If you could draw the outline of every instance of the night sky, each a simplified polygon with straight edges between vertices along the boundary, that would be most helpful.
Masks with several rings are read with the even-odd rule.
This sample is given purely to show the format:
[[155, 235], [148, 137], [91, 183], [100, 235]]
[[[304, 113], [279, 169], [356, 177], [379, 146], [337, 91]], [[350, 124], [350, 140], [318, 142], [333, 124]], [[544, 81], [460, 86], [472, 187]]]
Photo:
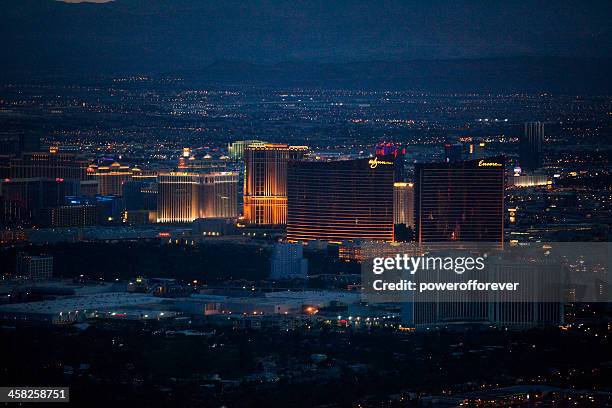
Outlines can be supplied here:
[[75, 67], [84, 70], [95, 70], [107, 67], [157, 71], [198, 68], [219, 60], [232, 60], [263, 64], [292, 61], [346, 62], [351, 61], [474, 58], [529, 56], [610, 57], [612, 48], [610, 25], [612, 6], [611, 1], [502, 1], [344, 1], [312, 0], [307, 1], [177, 0], [122, 0], [101, 4], [86, 3], [72, 4], [50, 0], [5, 0], [0, 18], [0, 29], [3, 39], [2, 64], [5, 70], [40, 70]]

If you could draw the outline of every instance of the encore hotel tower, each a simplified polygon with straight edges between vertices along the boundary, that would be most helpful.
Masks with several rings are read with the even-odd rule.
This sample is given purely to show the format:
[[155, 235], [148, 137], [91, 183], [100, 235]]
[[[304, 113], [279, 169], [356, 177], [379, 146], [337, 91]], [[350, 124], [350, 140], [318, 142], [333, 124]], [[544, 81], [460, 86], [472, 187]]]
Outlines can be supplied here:
[[393, 207], [394, 181], [396, 169], [393, 156], [384, 156], [371, 159], [343, 160], [327, 162], [307, 161], [297, 161], [288, 163], [288, 195], [287, 240], [294, 241], [321, 240], [335, 242], [357, 239], [393, 241]]
[[418, 241], [424, 243], [457, 241], [466, 242], [482, 242], [503, 243], [504, 227], [504, 157], [493, 157], [487, 159], [449, 163], [415, 164], [415, 221]]
[[255, 143], [246, 147], [244, 154], [245, 166], [244, 193], [244, 218], [248, 223], [262, 225], [282, 225], [286, 223], [287, 209], [287, 165], [289, 161], [301, 159], [308, 148], [304, 146], [292, 146], [281, 144]]

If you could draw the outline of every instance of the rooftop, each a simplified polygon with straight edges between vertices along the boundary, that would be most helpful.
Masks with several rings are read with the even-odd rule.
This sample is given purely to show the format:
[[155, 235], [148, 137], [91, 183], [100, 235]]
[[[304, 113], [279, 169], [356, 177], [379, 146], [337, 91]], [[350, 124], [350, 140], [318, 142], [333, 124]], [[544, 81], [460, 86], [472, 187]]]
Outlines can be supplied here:
[[122, 292], [112, 292], [110, 293], [105, 293], [79, 296], [52, 300], [4, 305], [0, 306], [0, 313], [18, 313], [41, 314], [56, 314], [64, 312], [81, 312], [128, 306], [135, 306], [162, 302], [165, 299], [143, 294], [133, 294]]

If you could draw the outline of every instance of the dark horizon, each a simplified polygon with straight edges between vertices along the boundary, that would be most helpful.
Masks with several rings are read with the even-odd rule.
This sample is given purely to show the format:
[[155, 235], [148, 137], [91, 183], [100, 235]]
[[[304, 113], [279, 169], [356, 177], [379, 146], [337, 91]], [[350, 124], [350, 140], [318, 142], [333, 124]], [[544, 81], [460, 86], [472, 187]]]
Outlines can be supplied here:
[[42, 84], [78, 84], [101, 85], [116, 78], [147, 77], [149, 81], [173, 81], [174, 86], [228, 87], [233, 88], [250, 87], [268, 89], [339, 89], [354, 90], [441, 93], [548, 93], [563, 95], [603, 96], [612, 93], [612, 79], [607, 73], [612, 71], [612, 58], [526, 57], [499, 57], [491, 58], [388, 61], [359, 61], [340, 63], [316, 63], [304, 61], [287, 61], [276, 63], [259, 64], [236, 60], [219, 60], [198, 68], [157, 72], [138, 70], [129, 71], [121, 70], [106, 72], [81, 70], [77, 72], [47, 71], [43, 73], [24, 70], [3, 73], [1, 83]]
[[38, 75], [53, 73], [65, 75], [75, 74], [162, 73], [204, 69], [220, 61], [230, 61], [267, 66], [286, 63], [340, 64], [370, 62], [455, 61], [498, 58], [548, 58], [609, 59], [612, 55], [612, 36], [608, 23], [612, 10], [610, 3], [575, 4], [571, 2], [550, 3], [537, 1], [499, 4], [469, 1], [453, 2], [407, 2], [393, 1], [380, 5], [363, 2], [281, 2], [259, 1], [244, 3], [231, 0], [220, 5], [210, 1], [119, 0], [107, 3], [68, 3], [52, 0], [7, 0], [0, 18], [1, 31], [6, 45], [1, 59], [3, 75], [28, 72]]

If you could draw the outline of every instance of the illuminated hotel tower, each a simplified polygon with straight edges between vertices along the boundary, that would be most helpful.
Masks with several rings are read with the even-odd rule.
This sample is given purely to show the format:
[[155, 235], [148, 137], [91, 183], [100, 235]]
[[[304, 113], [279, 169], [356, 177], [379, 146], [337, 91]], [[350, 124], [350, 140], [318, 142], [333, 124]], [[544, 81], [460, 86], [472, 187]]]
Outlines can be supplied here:
[[394, 225], [402, 224], [408, 227], [414, 228], [414, 184], [407, 182], [394, 182]]
[[393, 241], [393, 207], [394, 181], [396, 170], [393, 155], [369, 159], [343, 160], [328, 162], [306, 161], [296, 161], [288, 163], [288, 191], [287, 240], [292, 241], [322, 240], [334, 242], [358, 239]]
[[98, 194], [103, 195], [114, 195], [121, 196], [124, 184], [132, 179], [132, 176], [140, 173], [140, 169], [135, 168], [131, 170], [129, 166], [114, 162], [109, 166], [104, 166], [90, 165], [87, 169], [87, 175], [92, 178], [98, 181]]
[[247, 146], [244, 153], [245, 167], [244, 192], [244, 219], [251, 224], [268, 225], [282, 225], [286, 223], [287, 211], [287, 163], [292, 160], [301, 159], [308, 148], [304, 146], [291, 146], [284, 144], [267, 144], [261, 143]]
[[201, 174], [181, 172], [171, 172], [159, 175], [158, 192], [158, 222], [190, 222], [198, 218], [230, 218], [237, 217], [237, 189], [238, 177], [236, 172], [224, 172]]
[[238, 172], [216, 172], [202, 175], [201, 194], [201, 218], [238, 218], [238, 213], [237, 201]]
[[504, 157], [495, 157], [486, 159], [451, 163], [415, 164], [415, 225], [417, 233], [417, 240], [424, 243], [456, 241], [471, 242], [503, 242], [504, 204]]

